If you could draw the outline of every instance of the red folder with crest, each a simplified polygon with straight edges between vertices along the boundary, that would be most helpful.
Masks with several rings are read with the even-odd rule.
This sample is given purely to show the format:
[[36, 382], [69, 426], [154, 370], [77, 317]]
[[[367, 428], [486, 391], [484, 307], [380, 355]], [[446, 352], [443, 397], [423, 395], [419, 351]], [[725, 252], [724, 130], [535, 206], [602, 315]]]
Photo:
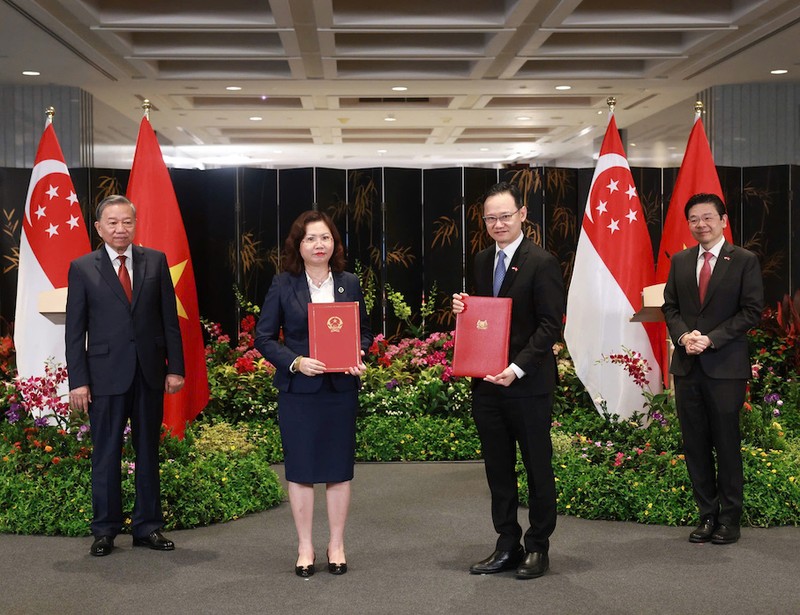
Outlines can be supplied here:
[[311, 357], [325, 363], [327, 372], [345, 372], [361, 362], [359, 302], [334, 302], [332, 303], [308, 303], [309, 351]]
[[506, 298], [475, 296], [469, 296], [464, 299], [465, 309], [456, 316], [453, 363], [453, 375], [458, 376], [470, 376], [479, 378], [500, 373], [509, 365], [509, 345], [512, 299]]

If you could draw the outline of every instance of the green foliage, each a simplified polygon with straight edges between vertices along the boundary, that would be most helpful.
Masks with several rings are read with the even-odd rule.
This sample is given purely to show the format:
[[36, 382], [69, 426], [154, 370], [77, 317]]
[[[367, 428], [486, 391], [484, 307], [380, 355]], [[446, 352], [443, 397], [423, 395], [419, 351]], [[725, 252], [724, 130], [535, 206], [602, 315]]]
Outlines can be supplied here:
[[[413, 338], [420, 338], [425, 336], [426, 332], [426, 325], [436, 308], [435, 301], [425, 301], [424, 296], [418, 313], [420, 324], [416, 326], [413, 321], [415, 317], [403, 294], [395, 290], [386, 282], [385, 287], [386, 297], [393, 310], [394, 315], [406, 324], [406, 333]], [[435, 281], [428, 296], [432, 298], [436, 297], [438, 289]]]
[[[232, 519], [275, 506], [283, 500], [283, 492], [278, 477], [270, 467], [274, 457], [274, 444], [265, 446], [244, 426], [235, 428], [222, 423], [212, 425], [196, 424], [188, 429], [183, 441], [164, 434], [160, 449], [162, 500], [166, 529], [188, 528]], [[0, 532], [79, 536], [88, 534], [91, 520], [91, 448], [86, 431], [73, 433], [54, 427], [31, 427], [21, 420], [14, 423], [0, 422], [0, 527]], [[135, 455], [126, 440], [121, 467], [124, 511], [132, 511], [134, 498]], [[127, 529], [131, 523], [129, 518], [124, 521]]]
[[357, 423], [357, 435], [356, 458], [360, 461], [449, 461], [481, 458], [480, 442], [472, 421], [454, 417], [450, 418], [427, 416], [367, 416], [359, 419]]
[[[272, 384], [273, 367], [253, 349], [254, 316], [245, 316], [235, 345], [214, 323], [205, 323], [210, 338], [207, 353], [212, 400], [199, 421], [188, 429], [184, 441], [165, 436], [161, 446], [163, 505], [169, 530], [231, 519], [278, 504], [283, 496], [276, 474], [268, 466], [283, 460], [276, 410], [277, 392]], [[552, 433], [559, 513], [591, 518], [680, 525], [695, 523], [697, 514], [686, 469], [674, 398], [670, 392], [654, 393], [643, 389], [644, 413], [622, 422], [613, 414], [600, 415], [577, 376], [564, 346], [555, 347], [560, 379], [555, 398]], [[480, 459], [480, 442], [470, 415], [470, 379], [452, 377], [453, 335], [436, 332], [423, 339], [405, 338], [392, 345], [378, 334], [365, 360], [368, 366], [359, 396], [356, 458], [360, 461], [407, 461]], [[18, 385], [7, 378], [0, 379], [0, 503], [0, 531], [76, 535], [87, 534], [91, 514], [89, 442], [85, 417], [72, 416], [59, 427], [34, 426]], [[768, 312], [763, 326], [751, 332], [753, 376], [741, 417], [745, 479], [744, 523], [758, 526], [800, 524], [800, 378], [796, 370], [797, 336], [775, 325]], [[126, 444], [122, 469], [126, 511], [133, 507], [133, 453]], [[642, 364], [628, 352], [613, 359], [642, 370]], [[526, 475], [518, 464], [520, 500], [527, 498]], [[13, 356], [4, 350], [4, 365], [13, 365]]]

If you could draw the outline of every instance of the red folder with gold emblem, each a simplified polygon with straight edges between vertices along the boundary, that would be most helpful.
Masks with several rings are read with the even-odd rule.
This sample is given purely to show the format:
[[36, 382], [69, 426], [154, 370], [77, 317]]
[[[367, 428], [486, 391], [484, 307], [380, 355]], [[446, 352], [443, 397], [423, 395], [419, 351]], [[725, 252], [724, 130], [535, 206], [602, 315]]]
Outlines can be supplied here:
[[456, 316], [453, 363], [453, 375], [458, 376], [470, 376], [479, 378], [500, 373], [509, 365], [509, 344], [512, 298], [505, 298], [474, 296], [464, 298], [465, 310]]
[[309, 303], [309, 352], [311, 357], [325, 363], [327, 372], [345, 372], [361, 362], [359, 302], [334, 302], [332, 303]]

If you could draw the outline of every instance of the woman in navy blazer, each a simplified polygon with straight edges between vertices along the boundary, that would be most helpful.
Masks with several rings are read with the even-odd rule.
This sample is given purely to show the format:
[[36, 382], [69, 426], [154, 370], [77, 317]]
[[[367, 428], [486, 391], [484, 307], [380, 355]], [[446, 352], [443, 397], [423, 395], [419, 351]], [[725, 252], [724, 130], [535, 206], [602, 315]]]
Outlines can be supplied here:
[[359, 380], [366, 368], [363, 362], [350, 368], [347, 373], [325, 373], [325, 364], [309, 356], [308, 303], [359, 301], [360, 311], [362, 356], [371, 344], [373, 336], [368, 326], [365, 304], [357, 276], [344, 271], [345, 259], [341, 237], [328, 215], [318, 211], [307, 211], [300, 215], [291, 227], [282, 256], [283, 272], [275, 277], [265, 299], [256, 329], [256, 349], [276, 367], [274, 383], [278, 390], [278, 411], [290, 503], [299, 541], [295, 573], [302, 577], [313, 576], [315, 555], [312, 540], [314, 483], [325, 483], [330, 533], [327, 551], [329, 573], [344, 574], [347, 570], [343, 539], [350, 500], [350, 482], [353, 476]]

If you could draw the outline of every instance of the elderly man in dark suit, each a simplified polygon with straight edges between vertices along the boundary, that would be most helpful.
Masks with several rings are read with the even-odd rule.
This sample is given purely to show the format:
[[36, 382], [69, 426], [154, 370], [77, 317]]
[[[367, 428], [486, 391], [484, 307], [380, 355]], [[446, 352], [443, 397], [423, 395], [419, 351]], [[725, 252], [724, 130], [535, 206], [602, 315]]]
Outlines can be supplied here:
[[[475, 256], [474, 268], [476, 295], [513, 298], [508, 365], [503, 371], [473, 382], [473, 415], [481, 441], [487, 479], [491, 493], [493, 525], [498, 535], [495, 551], [487, 558], [469, 567], [472, 574], [488, 574], [515, 569], [517, 578], [528, 579], [542, 576], [549, 568], [549, 538], [556, 525], [556, 490], [551, 462], [552, 450], [550, 435], [553, 393], [557, 380], [557, 373], [553, 345], [560, 339], [565, 299], [562, 275], [557, 259], [525, 236], [521, 229], [527, 213], [517, 186], [503, 181], [490, 188], [483, 200], [483, 218], [488, 232], [495, 244]], [[529, 488], [529, 528], [524, 535], [524, 549], [520, 544], [522, 529], [517, 519], [518, 499], [515, 467], [517, 442], [527, 472]], [[458, 313], [470, 306], [467, 293], [453, 294], [453, 312]]]
[[158, 452], [163, 413], [163, 394], [177, 392], [184, 384], [184, 364], [175, 295], [166, 258], [162, 252], [132, 245], [136, 226], [136, 210], [124, 196], [112, 195], [98, 204], [95, 228], [104, 243], [100, 248], [73, 261], [69, 268], [66, 319], [66, 355], [72, 408], [88, 411], [93, 445], [92, 462], [93, 542], [90, 553], [96, 556], [109, 555], [114, 547], [114, 539], [123, 526], [120, 467], [124, 430], [130, 418], [132, 440], [136, 453], [135, 483], [136, 501], [132, 516], [133, 545], [159, 550], [173, 550], [175, 544], [162, 535], [163, 518], [161, 508]]
[[743, 495], [743, 475], [739, 421], [739, 413], [745, 400], [746, 384], [751, 372], [746, 332], [759, 322], [764, 303], [762, 275], [757, 257], [749, 251], [726, 242], [722, 234], [728, 222], [723, 201], [716, 194], [695, 194], [686, 204], [685, 213], [692, 235], [700, 244], [673, 255], [665, 289], [663, 311], [675, 349], [670, 370], [675, 378], [676, 403], [683, 437], [685, 458], [700, 516], [700, 524], [689, 536], [690, 542], [734, 543], [739, 539]]

